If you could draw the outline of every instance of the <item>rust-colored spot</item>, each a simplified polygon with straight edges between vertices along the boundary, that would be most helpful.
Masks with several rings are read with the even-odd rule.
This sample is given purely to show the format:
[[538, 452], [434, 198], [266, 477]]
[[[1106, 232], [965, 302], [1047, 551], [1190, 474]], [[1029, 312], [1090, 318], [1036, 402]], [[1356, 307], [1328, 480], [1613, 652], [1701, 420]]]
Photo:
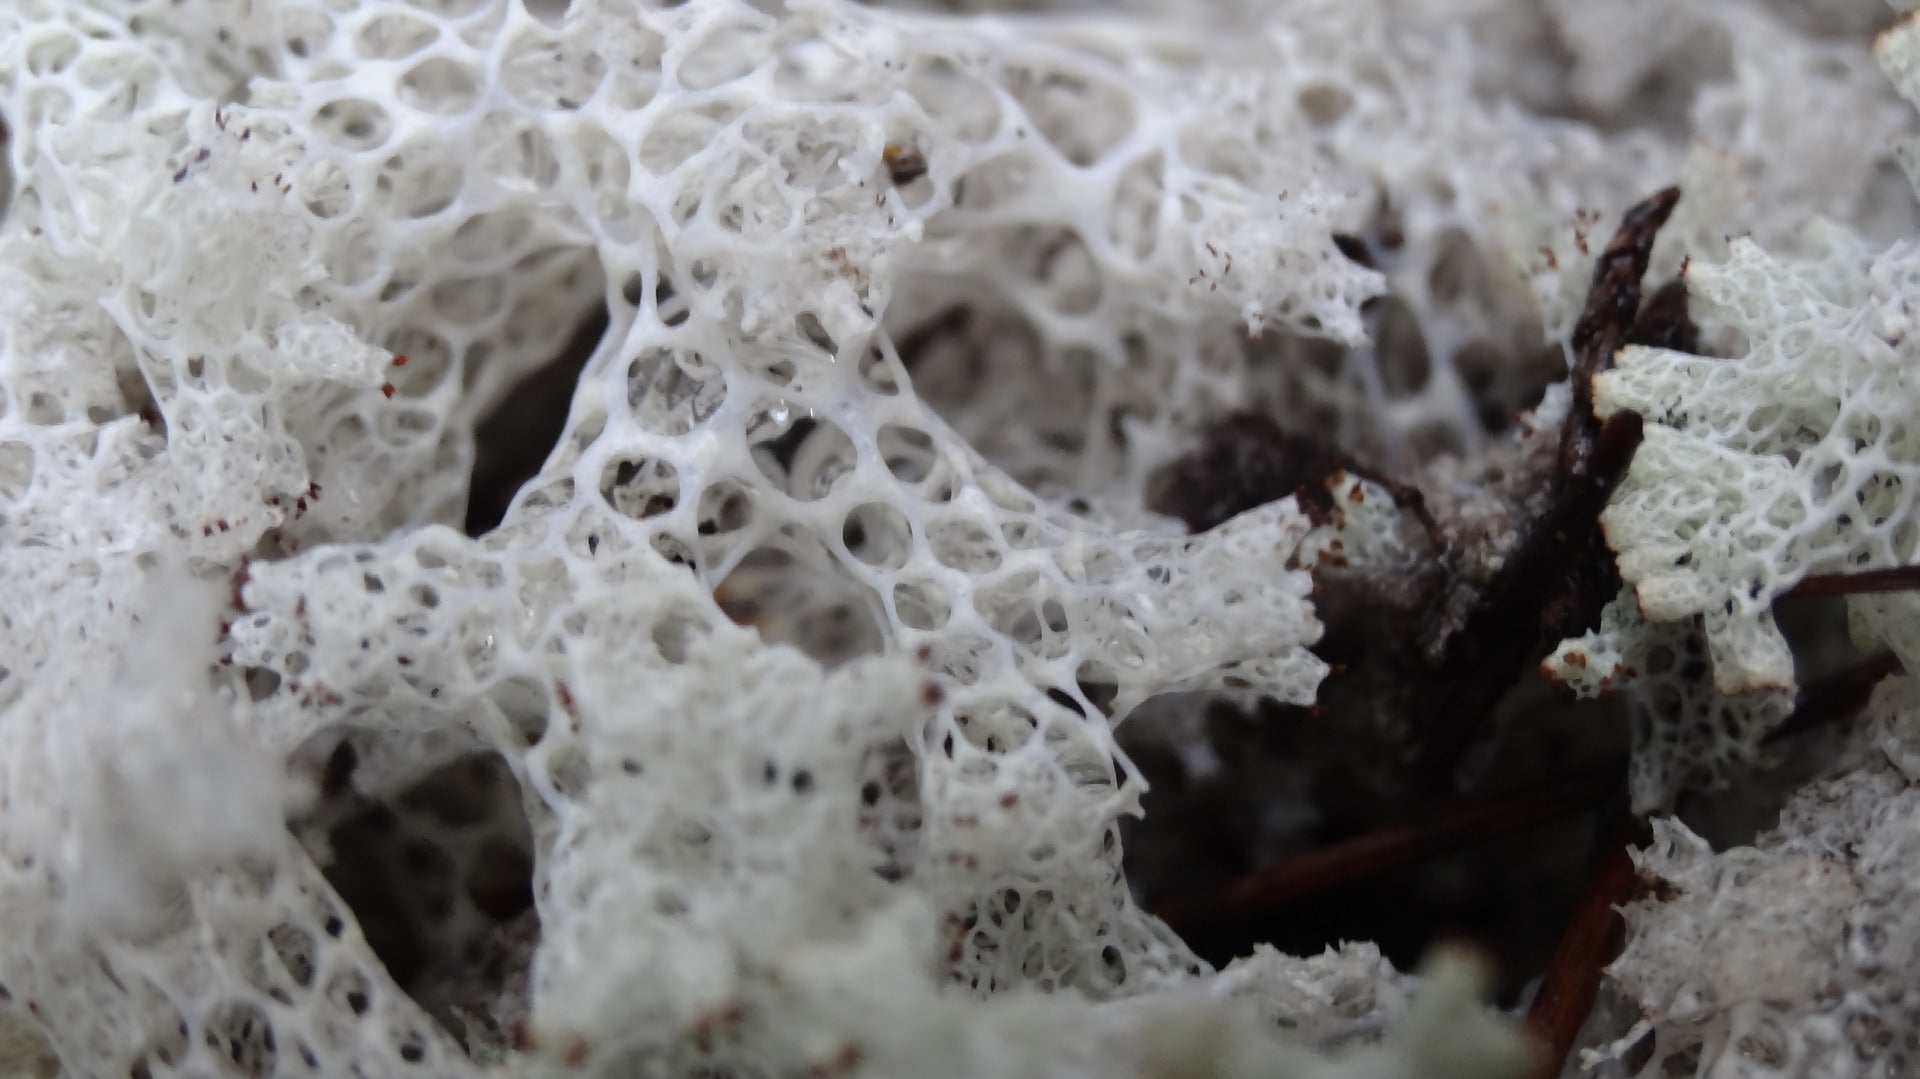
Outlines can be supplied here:
[[887, 144], [883, 150], [882, 158], [888, 169], [890, 179], [897, 186], [903, 186], [925, 175], [929, 169], [924, 156], [918, 151], [895, 144]]
[[751, 602], [734, 596], [724, 583], [713, 591], [713, 599], [723, 614], [735, 625], [751, 628], [757, 628], [758, 607]]

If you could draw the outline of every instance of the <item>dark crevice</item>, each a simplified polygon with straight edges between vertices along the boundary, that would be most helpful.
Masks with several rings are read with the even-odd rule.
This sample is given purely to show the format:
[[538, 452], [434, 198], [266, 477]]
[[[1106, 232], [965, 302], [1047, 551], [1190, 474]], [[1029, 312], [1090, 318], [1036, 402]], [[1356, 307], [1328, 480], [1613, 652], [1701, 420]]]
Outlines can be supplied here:
[[479, 537], [499, 526], [519, 489], [539, 471], [562, 436], [580, 374], [604, 336], [611, 320], [604, 302], [583, 317], [572, 337], [555, 357], [511, 389], [496, 408], [481, 420], [476, 429], [474, 462], [464, 528], [468, 536]]
[[390, 797], [374, 797], [358, 789], [353, 779], [361, 757], [348, 740], [342, 740], [320, 764], [320, 802], [302, 833], [317, 823], [327, 836], [322, 867], [326, 879], [351, 911], [366, 941], [396, 984], [472, 1049], [510, 1042], [513, 1024], [525, 1013], [528, 965], [540, 931], [534, 906], [532, 836], [513, 771], [499, 755], [482, 752], [458, 758]]
[[[1314, 651], [1333, 667], [1310, 710], [1264, 705], [1254, 714], [1218, 706], [1204, 720], [1205, 754], [1183, 753], [1120, 733], [1149, 785], [1144, 817], [1127, 838], [1129, 878], [1144, 905], [1163, 914], [1198, 955], [1220, 964], [1264, 943], [1308, 956], [1342, 940], [1371, 940], [1403, 968], [1441, 940], [1467, 938], [1495, 958], [1508, 1000], [1547, 965], [1589, 875], [1586, 858], [1602, 809], [1625, 804], [1625, 723], [1594, 721], [1616, 701], [1574, 706], [1550, 702], [1551, 687], [1531, 674], [1549, 644], [1588, 629], [1620, 586], [1597, 519], [1640, 441], [1638, 414], [1594, 415], [1592, 381], [1626, 342], [1690, 349], [1698, 344], [1682, 283], [1641, 292], [1653, 238], [1680, 195], [1670, 188], [1633, 207], [1597, 262], [1586, 308], [1572, 335], [1572, 407], [1560, 429], [1518, 430], [1489, 448], [1475, 512], [1501, 526], [1489, 529], [1448, 493], [1419, 524], [1430, 540], [1428, 553], [1395, 569], [1352, 567], [1338, 557], [1315, 564], [1313, 602], [1326, 630]], [[1191, 452], [1166, 466], [1148, 493], [1150, 505], [1200, 531], [1264, 502], [1292, 495], [1314, 521], [1336, 520], [1328, 485], [1357, 474], [1386, 485], [1412, 524], [1426, 513], [1418, 491], [1390, 476], [1370, 475], [1331, 443], [1290, 431], [1259, 413], [1219, 416]]]
[[0, 113], [0, 224], [4, 224], [10, 210], [14, 192], [15, 180], [12, 169], [11, 140], [11, 130], [4, 115]]

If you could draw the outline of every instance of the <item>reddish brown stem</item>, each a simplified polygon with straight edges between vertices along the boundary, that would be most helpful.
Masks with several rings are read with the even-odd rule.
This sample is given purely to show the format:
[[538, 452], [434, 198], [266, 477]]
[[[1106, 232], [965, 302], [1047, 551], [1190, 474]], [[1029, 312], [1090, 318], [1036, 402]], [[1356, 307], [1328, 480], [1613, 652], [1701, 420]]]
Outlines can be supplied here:
[[1542, 1056], [1532, 1075], [1534, 1079], [1554, 1079], [1562, 1073], [1569, 1054], [1596, 1001], [1604, 969], [1618, 954], [1624, 938], [1624, 923], [1616, 908], [1630, 898], [1637, 875], [1629, 851], [1639, 837], [1640, 826], [1632, 816], [1622, 813], [1610, 826], [1585, 891], [1553, 954], [1526, 1019], [1527, 1028], [1544, 1043]]
[[1903, 566], [1891, 568], [1808, 576], [1781, 595], [1781, 599], [1797, 599], [1873, 593], [1894, 592], [1920, 589], [1920, 566]]
[[1512, 794], [1443, 808], [1433, 819], [1421, 824], [1387, 828], [1300, 855], [1255, 871], [1219, 891], [1172, 900], [1155, 912], [1178, 932], [1260, 916], [1285, 905], [1452, 851], [1512, 834], [1598, 807], [1620, 790], [1622, 766], [1617, 762], [1570, 778], [1550, 781]]

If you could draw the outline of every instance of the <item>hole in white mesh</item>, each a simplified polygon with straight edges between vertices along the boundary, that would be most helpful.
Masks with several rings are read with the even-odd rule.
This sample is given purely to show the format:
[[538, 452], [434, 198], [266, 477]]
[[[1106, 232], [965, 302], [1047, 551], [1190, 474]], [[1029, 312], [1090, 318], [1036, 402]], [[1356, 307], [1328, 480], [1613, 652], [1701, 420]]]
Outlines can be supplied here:
[[443, 56], [425, 60], [413, 67], [400, 78], [396, 88], [399, 100], [415, 108], [435, 114], [452, 114], [468, 110], [477, 99], [479, 90], [473, 74], [466, 66]]
[[217, 1007], [209, 1017], [205, 1034], [206, 1044], [223, 1065], [230, 1066], [231, 1074], [262, 1079], [276, 1073], [278, 1054], [275, 1033], [269, 1019], [258, 1006], [246, 1002], [232, 1002]]
[[344, 149], [359, 151], [372, 150], [385, 143], [391, 132], [391, 120], [380, 106], [369, 100], [348, 98], [328, 103], [319, 109], [313, 119], [313, 129], [319, 134], [330, 139]]
[[671, 463], [663, 460], [623, 457], [608, 463], [603, 471], [599, 490], [602, 496], [616, 512], [634, 519], [646, 519], [666, 515], [678, 505], [680, 498], [680, 485], [677, 472]]
[[998, 130], [1003, 115], [999, 97], [991, 87], [944, 59], [933, 59], [915, 71], [908, 82], [908, 91], [922, 109], [951, 135], [962, 140], [973, 142], [985, 141]]
[[944, 628], [952, 613], [952, 600], [950, 592], [943, 586], [933, 581], [903, 581], [895, 586], [892, 596], [895, 620], [910, 629], [930, 631]]
[[760, 410], [758, 417], [780, 416], [750, 426], [749, 442], [754, 462], [764, 477], [796, 500], [809, 502], [824, 499], [839, 479], [855, 468], [858, 458], [851, 439], [834, 423], [810, 418], [784, 419], [791, 411], [781, 404]]
[[835, 667], [857, 657], [879, 652], [884, 644], [881, 612], [874, 610], [874, 595], [824, 550], [810, 550], [798, 555], [778, 547], [763, 547], [750, 552], [715, 590], [715, 598], [733, 621], [755, 628], [766, 642], [792, 645], [826, 667]]
[[1431, 358], [1418, 320], [1406, 303], [1397, 296], [1387, 296], [1378, 300], [1378, 307], [1370, 312], [1375, 320], [1373, 333], [1382, 382], [1387, 393], [1394, 397], [1409, 397], [1418, 394], [1425, 386], [1431, 374]]
[[927, 479], [933, 472], [940, 457], [931, 437], [924, 431], [895, 424], [885, 424], [878, 430], [877, 441], [883, 462], [891, 473], [903, 483], [916, 484]]
[[1004, 74], [1009, 90], [1022, 106], [1032, 127], [1074, 165], [1087, 166], [1099, 160], [1126, 138], [1134, 126], [1135, 94], [1122, 88], [1062, 71], [1014, 70]]
[[387, 60], [403, 58], [422, 50], [439, 37], [439, 31], [434, 25], [413, 15], [402, 12], [384, 12], [368, 20], [354, 39], [355, 50], [364, 58], [371, 60]]
[[630, 361], [627, 372], [627, 399], [635, 420], [648, 430], [665, 435], [685, 434], [714, 414], [726, 399], [727, 386], [724, 378], [709, 366], [697, 352], [681, 352], [656, 347]]
[[11, 165], [11, 129], [4, 114], [0, 114], [0, 224], [4, 224], [12, 203], [15, 181]]
[[494, 411], [482, 419], [476, 430], [474, 464], [465, 526], [468, 535], [481, 536], [498, 525], [519, 488], [537, 473], [562, 434], [581, 371], [598, 346], [609, 324], [608, 308], [603, 301], [578, 320], [574, 335], [555, 356], [512, 390]]
[[753, 493], [735, 480], [729, 478], [710, 484], [702, 491], [698, 512], [698, 532], [704, 536], [725, 536], [742, 531], [751, 523], [753, 515]]
[[1165, 156], [1157, 152], [1128, 165], [1118, 180], [1107, 226], [1110, 238], [1125, 253], [1138, 260], [1144, 260], [1151, 256], [1158, 246], [1161, 207], [1165, 186]]
[[1332, 84], [1315, 84], [1302, 90], [1298, 99], [1301, 110], [1309, 123], [1317, 127], [1329, 126], [1345, 116], [1355, 103], [1352, 93], [1343, 87]]
[[903, 566], [912, 553], [911, 524], [900, 510], [884, 503], [867, 503], [857, 507], [849, 513], [842, 530], [842, 541], [851, 555], [862, 563], [884, 569], [897, 569]]
[[[377, 799], [354, 789], [352, 761], [330, 763], [332, 787], [317, 813], [336, 822], [328, 831], [327, 880], [352, 911], [362, 933], [395, 982], [426, 1010], [462, 1036], [501, 1039], [499, 1018], [524, 1011], [525, 965], [539, 934], [532, 889], [532, 834], [516, 779], [506, 761], [494, 753], [475, 753], [457, 757], [389, 798]], [[290, 957], [289, 969], [304, 970], [312, 964], [300, 954], [312, 944], [300, 931], [283, 930], [273, 945]], [[364, 1011], [370, 989], [364, 979], [334, 975], [333, 990]], [[471, 1029], [476, 1017], [487, 1031]]]

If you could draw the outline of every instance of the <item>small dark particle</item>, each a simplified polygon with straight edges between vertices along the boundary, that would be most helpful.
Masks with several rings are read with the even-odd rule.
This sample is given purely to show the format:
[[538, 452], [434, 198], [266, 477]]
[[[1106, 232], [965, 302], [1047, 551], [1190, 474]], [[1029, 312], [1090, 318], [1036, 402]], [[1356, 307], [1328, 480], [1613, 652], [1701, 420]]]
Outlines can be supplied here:
[[320, 786], [321, 794], [334, 795], [345, 791], [358, 765], [357, 753], [350, 741], [342, 740], [332, 751], [323, 769]]
[[937, 707], [944, 699], [944, 691], [937, 684], [927, 683], [922, 686], [920, 696], [923, 704], [927, 707]]
[[233, 609], [242, 612], [248, 611], [244, 598], [244, 589], [250, 578], [250, 557], [243, 554], [230, 582], [230, 602]]
[[889, 143], [883, 150], [882, 158], [888, 169], [890, 179], [897, 186], [904, 186], [925, 175], [928, 171], [928, 166], [924, 157], [920, 152]]
[[177, 183], [182, 182], [187, 174], [188, 170], [188, 166], [182, 166], [172, 177], [173, 182]]
[[1376, 263], [1365, 241], [1352, 235], [1343, 233], [1335, 233], [1332, 238], [1337, 249], [1352, 262], [1367, 268], [1376, 268]]

